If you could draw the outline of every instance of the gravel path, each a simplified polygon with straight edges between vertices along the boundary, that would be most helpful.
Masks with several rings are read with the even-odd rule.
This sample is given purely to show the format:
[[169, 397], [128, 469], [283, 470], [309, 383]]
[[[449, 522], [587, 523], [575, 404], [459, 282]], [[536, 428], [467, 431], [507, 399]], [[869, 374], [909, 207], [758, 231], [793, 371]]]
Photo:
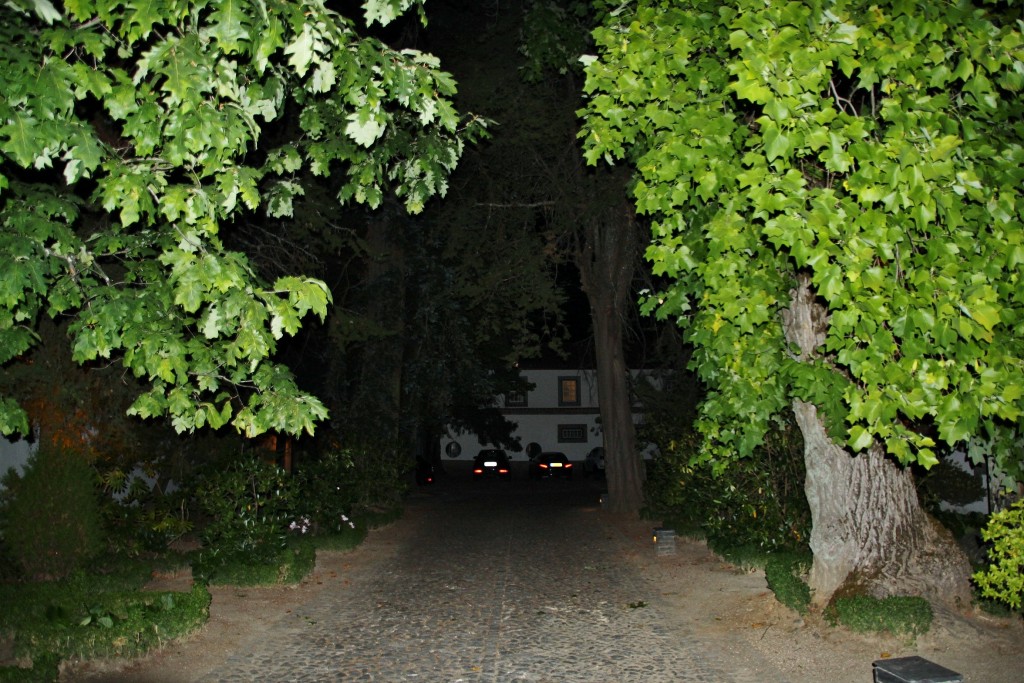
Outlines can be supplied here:
[[244, 643], [231, 657], [200, 680], [207, 682], [289, 681], [574, 682], [657, 683], [661, 681], [738, 682], [785, 679], [781, 676], [764, 676], [768, 665], [761, 661], [755, 669], [724, 660], [716, 644], [707, 642], [658, 606], [658, 588], [649, 585], [629, 560], [632, 540], [602, 519], [594, 486], [559, 481], [515, 482], [486, 481], [437, 488], [412, 499], [391, 557], [372, 571], [318, 593], [313, 600], [295, 607], [270, 628], [274, 638]]
[[[915, 641], [885, 634], [865, 635], [827, 626], [816, 615], [803, 618], [775, 602], [761, 572], [736, 569], [713, 555], [703, 543], [680, 539], [676, 555], [659, 556], [651, 542], [651, 523], [613, 518], [597, 505], [603, 483], [595, 480], [530, 482], [522, 472], [513, 482], [475, 481], [453, 466], [437, 485], [413, 493], [402, 520], [373, 532], [355, 551], [318, 553], [316, 570], [297, 586], [253, 588], [214, 586], [210, 621], [199, 632], [138, 659], [69, 663], [60, 676], [63, 683], [177, 683], [323, 681], [466, 683], [662, 683], [669, 682], [760, 683], [868, 683], [874, 659], [920, 655], [964, 674], [965, 683], [1017, 683], [1024, 668], [1024, 631], [1019, 620], [965, 619], [939, 611], [931, 631]], [[175, 576], [152, 587], [161, 590], [187, 590], [189, 576]]]

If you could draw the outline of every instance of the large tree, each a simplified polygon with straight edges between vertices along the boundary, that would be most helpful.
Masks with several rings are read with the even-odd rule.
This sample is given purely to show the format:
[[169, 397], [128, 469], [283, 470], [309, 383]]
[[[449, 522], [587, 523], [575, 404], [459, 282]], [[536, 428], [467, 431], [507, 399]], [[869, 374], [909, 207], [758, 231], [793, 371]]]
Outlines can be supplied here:
[[627, 159], [634, 169], [637, 209], [656, 218], [648, 258], [675, 283], [647, 303], [662, 316], [679, 318], [696, 350], [693, 363], [710, 390], [698, 423], [706, 441], [701, 456], [722, 466], [753, 451], [775, 415], [791, 404], [804, 435], [814, 558], [811, 580], [819, 603], [846, 589], [924, 593], [949, 600], [965, 596], [967, 566], [947, 536], [921, 511], [907, 464], [934, 465], [939, 444], [986, 443], [1004, 469], [1019, 466], [1019, 451], [1012, 448], [1024, 396], [1024, 231], [1022, 227], [1024, 46], [1017, 20], [969, 1], [931, 4], [859, 0], [812, 3], [642, 1], [608, 5], [595, 57], [589, 62], [584, 134], [588, 161]]
[[[141, 416], [168, 415], [180, 431], [229, 423], [244, 433], [309, 431], [326, 412], [321, 401], [299, 389], [288, 369], [271, 359], [281, 338], [296, 333], [307, 313], [325, 316], [330, 296], [323, 281], [292, 275], [265, 282], [242, 253], [226, 248], [222, 233], [243, 227], [258, 211], [274, 217], [289, 216], [306, 174], [336, 176], [339, 202], [354, 200], [375, 208], [391, 188], [411, 212], [419, 212], [430, 197], [442, 193], [466, 141], [480, 131], [477, 122], [460, 120], [450, 101], [456, 86], [432, 56], [415, 50], [394, 50], [360, 33], [364, 27], [387, 23], [422, 0], [364, 0], [360, 18], [341, 15], [319, 0], [268, 3], [245, 0], [159, 0], [152, 2], [13, 0], [0, 9], [0, 238], [0, 363], [19, 362], [34, 342], [39, 316], [68, 317], [74, 358], [81, 363], [118, 358], [131, 373], [147, 381], [149, 387], [130, 410]], [[11, 399], [0, 397], [0, 432], [26, 431], [25, 413]], [[286, 116], [297, 123], [295, 138], [280, 138]]]

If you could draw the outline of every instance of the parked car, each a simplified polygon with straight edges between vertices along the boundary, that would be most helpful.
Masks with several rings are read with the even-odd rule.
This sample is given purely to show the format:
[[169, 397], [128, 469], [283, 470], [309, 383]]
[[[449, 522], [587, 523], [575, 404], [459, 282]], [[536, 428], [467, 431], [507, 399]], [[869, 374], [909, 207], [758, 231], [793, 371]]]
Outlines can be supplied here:
[[474, 479], [481, 479], [487, 476], [496, 476], [503, 479], [511, 479], [511, 464], [508, 456], [504, 450], [500, 449], [484, 449], [474, 458], [473, 473]]
[[572, 478], [573, 469], [573, 465], [564, 453], [558, 452], [543, 452], [531, 461], [529, 472], [531, 478], [540, 479], [555, 477]]
[[435, 468], [434, 464], [423, 458], [417, 458], [416, 465], [415, 476], [417, 485], [422, 486], [428, 485], [433, 483], [435, 478]]
[[584, 472], [589, 475], [603, 476], [605, 472], [605, 456], [603, 446], [597, 446], [590, 450], [585, 459], [583, 464]]

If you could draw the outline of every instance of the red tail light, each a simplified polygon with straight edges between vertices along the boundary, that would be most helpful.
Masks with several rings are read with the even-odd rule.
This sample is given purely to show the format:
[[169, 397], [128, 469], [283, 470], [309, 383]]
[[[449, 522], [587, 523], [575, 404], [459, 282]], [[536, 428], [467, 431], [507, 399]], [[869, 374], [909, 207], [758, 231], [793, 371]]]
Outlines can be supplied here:
[[474, 474], [481, 474], [483, 473], [483, 469], [479, 468], [475, 468], [473, 471]]
[[545, 463], [540, 463], [539, 466], [540, 469], [548, 469], [548, 465]]
[[565, 463], [563, 466], [563, 467], [568, 469], [573, 467], [573, 464], [571, 463]]
[[499, 470], [499, 474], [508, 474], [509, 472], [509, 470], [504, 468], [500, 469]]

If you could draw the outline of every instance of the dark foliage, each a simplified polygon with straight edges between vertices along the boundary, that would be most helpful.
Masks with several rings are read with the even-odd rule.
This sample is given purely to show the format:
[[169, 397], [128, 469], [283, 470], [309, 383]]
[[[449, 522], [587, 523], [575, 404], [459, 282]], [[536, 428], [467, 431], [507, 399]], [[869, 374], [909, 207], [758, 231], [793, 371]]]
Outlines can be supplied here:
[[643, 436], [658, 447], [659, 454], [650, 465], [646, 490], [648, 516], [671, 520], [680, 530], [700, 531], [713, 548], [757, 547], [765, 551], [804, 549], [810, 531], [810, 514], [803, 488], [805, 476], [802, 441], [797, 427], [789, 416], [781, 420], [751, 457], [737, 460], [718, 473], [709, 464], [697, 462], [699, 439], [693, 425], [694, 409], [700, 394], [695, 385], [678, 382], [674, 388], [657, 396], [644, 396], [645, 405], [649, 407]]
[[94, 469], [77, 453], [44, 443], [29, 460], [21, 477], [12, 472], [5, 480], [3, 515], [3, 535], [8, 554], [27, 577], [61, 578], [82, 566], [102, 549], [103, 537], [101, 516], [96, 491]]

